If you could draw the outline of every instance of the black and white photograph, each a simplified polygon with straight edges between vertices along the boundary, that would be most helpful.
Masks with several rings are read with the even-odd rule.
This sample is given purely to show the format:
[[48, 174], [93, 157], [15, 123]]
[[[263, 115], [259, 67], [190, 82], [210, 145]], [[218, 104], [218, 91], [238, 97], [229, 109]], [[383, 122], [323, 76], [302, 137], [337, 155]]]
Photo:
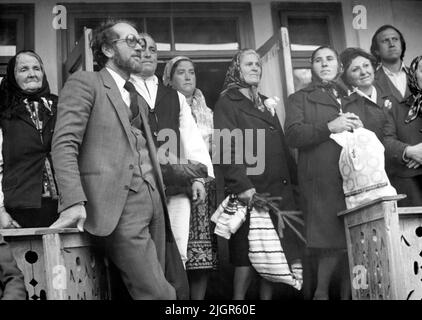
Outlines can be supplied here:
[[0, 300], [43, 300], [162, 301], [148, 306], [161, 319], [254, 318], [266, 310], [262, 301], [272, 301], [273, 309], [280, 303], [295, 302], [294, 309], [310, 300], [422, 300], [422, 0], [183, 0], [63, 0], [0, 0]]

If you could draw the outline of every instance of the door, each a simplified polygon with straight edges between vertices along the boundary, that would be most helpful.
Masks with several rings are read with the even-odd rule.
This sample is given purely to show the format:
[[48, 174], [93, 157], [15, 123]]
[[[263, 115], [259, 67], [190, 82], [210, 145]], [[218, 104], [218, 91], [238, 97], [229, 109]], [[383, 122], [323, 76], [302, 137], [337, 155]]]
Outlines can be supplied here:
[[92, 29], [84, 27], [83, 33], [74, 49], [69, 53], [68, 57], [63, 66], [63, 85], [67, 78], [73, 73], [80, 70], [87, 71], [94, 71], [94, 67], [93, 56], [90, 44], [92, 33]]
[[260, 84], [260, 92], [269, 97], [277, 96], [280, 100], [280, 103], [278, 103], [276, 112], [282, 126], [284, 129], [285, 113], [285, 106], [288, 96], [295, 91], [293, 76], [293, 69], [291, 57], [289, 37], [287, 28], [281, 27], [275, 34], [260, 47], [256, 51], [261, 55], [262, 61], [262, 78]]

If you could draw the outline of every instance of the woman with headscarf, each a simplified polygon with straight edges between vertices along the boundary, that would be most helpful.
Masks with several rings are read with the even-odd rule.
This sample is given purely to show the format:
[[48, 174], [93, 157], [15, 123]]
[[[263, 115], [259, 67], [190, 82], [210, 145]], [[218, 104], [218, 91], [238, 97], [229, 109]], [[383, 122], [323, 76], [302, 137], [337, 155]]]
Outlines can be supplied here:
[[286, 121], [285, 128], [287, 144], [299, 150], [298, 169], [299, 185], [302, 197], [301, 202], [305, 220], [307, 246], [311, 255], [316, 257], [318, 266], [316, 290], [313, 295], [313, 299], [328, 299], [330, 283], [335, 270], [340, 268], [342, 272], [342, 298], [347, 299], [350, 295], [346, 243], [343, 221], [336, 215], [341, 211], [346, 209], [341, 176], [339, 169], [339, 159], [341, 148], [334, 140], [330, 139], [330, 134], [361, 127], [362, 123], [358, 116], [348, 109], [356, 104], [342, 105], [342, 96], [346, 94], [343, 87], [337, 81], [341, 73], [341, 68], [337, 52], [332, 48], [324, 46], [316, 49], [311, 56], [312, 81], [309, 86], [289, 96], [286, 112]]
[[[209, 271], [217, 269], [217, 240], [213, 230], [210, 218], [216, 208], [215, 182], [213, 178], [202, 179], [205, 185], [206, 197], [205, 201], [202, 203], [191, 202], [191, 207], [189, 236], [187, 250], [187, 260], [185, 264], [189, 279], [191, 299], [196, 300], [200, 300], [204, 299], [206, 291]], [[213, 127], [213, 115], [211, 109], [208, 108], [204, 97], [200, 89], [196, 88], [196, 80], [194, 64], [192, 60], [187, 57], [182, 56], [178, 56], [168, 61], [164, 69], [163, 80], [163, 84], [171, 87], [184, 95], [204, 141], [211, 156], [211, 139]]]
[[0, 122], [2, 137], [2, 192], [0, 196], [0, 223], [2, 228], [36, 227], [47, 227], [58, 218], [57, 209], [57, 203], [58, 195], [50, 153], [52, 136], [55, 124], [56, 116], [57, 96], [51, 95], [42, 60], [34, 51], [26, 50], [18, 53], [8, 62], [6, 77], [2, 81], [0, 88]]
[[[250, 204], [255, 193], [265, 193], [275, 197], [283, 197], [281, 210], [293, 210], [297, 209], [294, 193], [294, 185], [296, 181], [296, 167], [285, 142], [282, 128], [274, 109], [268, 102], [267, 98], [259, 93], [257, 88], [260, 82], [262, 69], [260, 55], [252, 49], [242, 49], [233, 58], [226, 75], [222, 92], [214, 110], [214, 127], [223, 134], [223, 130], [231, 134], [230, 140], [222, 139], [218, 166], [224, 177], [224, 181], [226, 194], [236, 194], [243, 203]], [[248, 255], [249, 245], [248, 239], [249, 225], [249, 214], [246, 220], [229, 241], [230, 262], [234, 265], [233, 298], [237, 300], [244, 299], [254, 274]], [[289, 227], [286, 226], [281, 243], [289, 265], [293, 266], [298, 263], [302, 256], [300, 240]], [[272, 283], [261, 277], [260, 294], [260, 299], [270, 299], [272, 295]], [[227, 155], [230, 155], [230, 162], [226, 162]]]
[[422, 55], [415, 58], [410, 65], [408, 76], [408, 83], [411, 94], [408, 98], [401, 102], [397, 105], [393, 105], [388, 111], [387, 117], [388, 121], [386, 126], [384, 142], [386, 150], [386, 158], [391, 160], [393, 166], [388, 172], [393, 186], [395, 187], [398, 193], [402, 193], [408, 196], [399, 202], [399, 206], [422, 206], [422, 109]]

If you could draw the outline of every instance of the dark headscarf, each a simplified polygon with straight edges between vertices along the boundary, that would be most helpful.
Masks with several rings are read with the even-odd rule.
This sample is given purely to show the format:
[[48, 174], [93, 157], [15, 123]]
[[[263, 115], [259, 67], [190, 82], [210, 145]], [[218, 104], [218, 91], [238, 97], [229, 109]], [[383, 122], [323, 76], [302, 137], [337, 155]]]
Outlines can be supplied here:
[[332, 51], [335, 55], [337, 59], [338, 63], [338, 67], [337, 74], [335, 78], [331, 80], [323, 80], [316, 74], [311, 66], [312, 81], [312, 85], [323, 90], [332, 96], [336, 99], [347, 94], [347, 88], [340, 78], [341, 74], [342, 74], [341, 69], [341, 64], [338, 52], [334, 49], [329, 46], [321, 46], [314, 50], [311, 56], [311, 65], [312, 65], [316, 55], [318, 51], [324, 49], [328, 49]]
[[411, 94], [407, 101], [407, 102], [410, 107], [408, 114], [405, 120], [405, 123], [409, 123], [415, 119], [419, 116], [422, 116], [422, 89], [419, 85], [416, 76], [416, 71], [420, 62], [422, 61], [422, 55], [416, 57], [412, 62], [409, 69], [408, 76], [408, 83]]
[[[254, 106], [260, 110], [260, 111], [264, 112], [265, 108], [258, 93], [257, 85], [251, 85], [246, 83], [241, 73], [240, 62], [242, 55], [251, 53], [256, 55], [261, 63], [261, 60], [259, 55], [255, 50], [251, 49], [242, 49], [236, 53], [236, 54], [233, 58], [226, 74], [221, 95], [223, 95], [228, 91], [233, 88], [238, 88], [236, 89], [245, 88], [249, 88]], [[261, 76], [262, 78], [262, 71]]]
[[[15, 107], [20, 105], [26, 98], [29, 101], [40, 101], [42, 97], [48, 98], [50, 94], [50, 90], [49, 86], [41, 58], [32, 50], [24, 50], [17, 53], [14, 57], [9, 60], [7, 67], [7, 72], [5, 77], [2, 81], [0, 85], [0, 112], [2, 113], [8, 109], [13, 110]], [[17, 56], [21, 54], [28, 54], [36, 58], [39, 62], [43, 73], [43, 77], [42, 84], [41, 88], [35, 92], [28, 93], [22, 90], [17, 83], [15, 77], [15, 69]]]

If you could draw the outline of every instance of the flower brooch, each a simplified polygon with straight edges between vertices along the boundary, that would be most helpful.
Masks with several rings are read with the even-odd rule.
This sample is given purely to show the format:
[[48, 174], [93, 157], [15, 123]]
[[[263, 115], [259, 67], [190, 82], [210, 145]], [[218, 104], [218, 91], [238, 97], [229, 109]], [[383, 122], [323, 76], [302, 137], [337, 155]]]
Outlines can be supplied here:
[[273, 116], [275, 115], [276, 111], [276, 107], [278, 103], [281, 100], [276, 96], [268, 98], [264, 101], [264, 104], [267, 109], [271, 114]]

